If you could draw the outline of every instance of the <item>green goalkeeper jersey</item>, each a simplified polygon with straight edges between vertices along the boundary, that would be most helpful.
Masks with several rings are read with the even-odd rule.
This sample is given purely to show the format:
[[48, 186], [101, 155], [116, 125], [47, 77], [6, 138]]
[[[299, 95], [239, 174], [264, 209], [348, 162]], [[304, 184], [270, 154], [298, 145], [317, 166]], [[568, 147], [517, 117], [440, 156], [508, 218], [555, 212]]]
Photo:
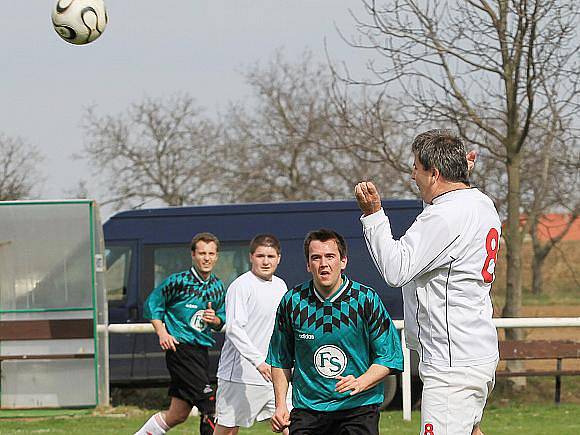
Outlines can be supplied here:
[[338, 375], [344, 376], [351, 375], [357, 377], [364, 373], [374, 363], [390, 368], [393, 373], [403, 371], [403, 358], [399, 336], [384, 305], [374, 290], [348, 278], [343, 274], [343, 286], [326, 300], [314, 287], [311, 280], [286, 292], [279, 305], [266, 363], [274, 367], [289, 369], [293, 368], [292, 381], [293, 407], [321, 411], [332, 411], [348, 409], [366, 405], [379, 404], [383, 402], [383, 388], [382, 383], [366, 391], [350, 396], [350, 391], [341, 394], [335, 391]]
[[167, 330], [178, 342], [210, 347], [215, 343], [210, 327], [202, 320], [203, 312], [208, 306], [208, 302], [212, 303], [212, 308], [221, 321], [220, 328], [225, 324], [225, 290], [222, 282], [212, 273], [207, 280], [203, 281], [192, 266], [191, 269], [171, 275], [155, 288], [147, 298], [144, 305], [144, 318], [151, 320], [160, 320], [164, 322]]

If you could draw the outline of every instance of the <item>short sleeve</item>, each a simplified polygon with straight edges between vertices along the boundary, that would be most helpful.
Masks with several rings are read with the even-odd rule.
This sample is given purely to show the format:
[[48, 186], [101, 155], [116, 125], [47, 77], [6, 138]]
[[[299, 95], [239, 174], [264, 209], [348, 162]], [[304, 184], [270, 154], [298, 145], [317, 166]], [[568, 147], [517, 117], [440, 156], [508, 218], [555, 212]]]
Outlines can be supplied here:
[[273, 331], [270, 342], [266, 363], [274, 367], [288, 369], [292, 368], [294, 364], [294, 338], [293, 331], [289, 317], [285, 308], [290, 301], [284, 296], [278, 307]]

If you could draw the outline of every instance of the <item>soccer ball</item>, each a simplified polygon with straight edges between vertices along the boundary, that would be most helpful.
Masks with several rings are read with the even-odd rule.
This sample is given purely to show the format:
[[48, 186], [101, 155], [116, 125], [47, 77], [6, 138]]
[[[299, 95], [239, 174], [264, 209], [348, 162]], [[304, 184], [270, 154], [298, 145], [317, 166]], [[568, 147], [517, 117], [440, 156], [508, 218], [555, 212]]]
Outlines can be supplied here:
[[78, 45], [88, 44], [98, 38], [104, 32], [108, 19], [107, 14], [103, 0], [57, 0], [51, 15], [54, 28], [61, 38], [70, 43]]

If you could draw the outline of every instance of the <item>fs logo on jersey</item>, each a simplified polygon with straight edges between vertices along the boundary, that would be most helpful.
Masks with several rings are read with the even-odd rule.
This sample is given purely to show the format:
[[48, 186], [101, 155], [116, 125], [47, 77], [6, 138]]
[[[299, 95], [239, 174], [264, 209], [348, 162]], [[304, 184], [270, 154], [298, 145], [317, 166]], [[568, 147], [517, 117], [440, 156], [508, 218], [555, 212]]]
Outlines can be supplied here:
[[346, 368], [348, 360], [345, 353], [339, 348], [333, 345], [325, 345], [317, 349], [314, 355], [314, 364], [319, 374], [326, 378], [334, 378], [343, 373]]
[[204, 310], [198, 310], [192, 317], [189, 323], [191, 327], [195, 330], [200, 332], [204, 330], [207, 326], [206, 322], [203, 319]]

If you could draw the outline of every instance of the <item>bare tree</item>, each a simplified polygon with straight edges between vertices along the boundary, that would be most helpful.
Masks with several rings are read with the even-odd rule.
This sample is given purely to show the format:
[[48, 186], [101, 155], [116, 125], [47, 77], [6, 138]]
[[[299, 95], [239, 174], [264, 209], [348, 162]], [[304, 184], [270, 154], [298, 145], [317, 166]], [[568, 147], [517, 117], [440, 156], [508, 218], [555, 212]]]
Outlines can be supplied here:
[[109, 198], [104, 203], [111, 203], [116, 207], [137, 205], [155, 200], [167, 205], [197, 204], [207, 202], [219, 194], [219, 188], [212, 183], [215, 172], [215, 152], [218, 145], [218, 128], [209, 119], [204, 117], [200, 108], [196, 106], [193, 98], [185, 94], [168, 99], [149, 99], [133, 104], [124, 114], [99, 116], [94, 107], [88, 109], [84, 117], [84, 126], [86, 141], [83, 157], [89, 160], [98, 171], [98, 175], [107, 186]]
[[[542, 146], [532, 151], [526, 159], [527, 165], [526, 177], [527, 192], [531, 198], [525, 211], [527, 219], [531, 220], [529, 227], [533, 250], [532, 269], [532, 293], [537, 295], [543, 292], [543, 265], [550, 252], [564, 239], [580, 214], [580, 193], [577, 188], [580, 180], [580, 157], [578, 147], [574, 141], [567, 137], [564, 131], [560, 131], [550, 139], [543, 141]], [[548, 215], [549, 212], [558, 212], [566, 218], [562, 226], [555, 228]]]
[[43, 159], [41, 153], [33, 146], [26, 143], [20, 138], [13, 138], [0, 133], [0, 201], [15, 200], [29, 198], [42, 180], [39, 170], [38, 165]]
[[[548, 255], [568, 233], [578, 218], [578, 210], [574, 213], [570, 214], [565, 214], [565, 220], [564, 227], [558, 228], [556, 232], [550, 224], [549, 218], [545, 216], [540, 216], [532, 226], [530, 230], [533, 248], [532, 275], [532, 293], [538, 295], [543, 292], [544, 279], [543, 278], [543, 265]], [[543, 243], [539, 235], [540, 230], [546, 235], [546, 239]]]
[[[551, 124], [556, 113], [561, 125], [566, 125], [579, 114], [580, 77], [579, 46], [576, 32], [580, 5], [574, 0], [475, 0], [455, 1], [433, 0], [400, 0], [386, 1], [380, 6], [373, 0], [363, 0], [369, 19], [356, 19], [361, 38], [352, 45], [373, 49], [381, 57], [369, 65], [376, 78], [376, 83], [388, 86], [390, 96], [398, 94], [405, 113], [420, 121], [455, 127], [468, 143], [477, 145], [491, 158], [502, 163], [506, 180], [503, 196], [507, 217], [504, 235], [507, 247], [507, 292], [503, 315], [507, 317], [519, 316], [522, 301], [521, 270], [521, 248], [524, 235], [529, 231], [530, 220], [524, 227], [519, 224], [522, 210], [522, 162], [533, 137], [529, 132]], [[519, 338], [519, 330], [508, 330], [508, 338]]]
[[356, 117], [355, 113], [350, 113], [351, 106], [339, 107], [336, 103], [331, 75], [327, 65], [315, 64], [310, 53], [306, 51], [298, 63], [291, 63], [279, 53], [265, 67], [255, 66], [246, 72], [246, 79], [253, 93], [251, 104], [233, 105], [225, 117], [225, 142], [228, 153], [224, 160], [225, 190], [233, 195], [230, 201], [261, 201], [352, 198], [352, 185], [356, 180], [367, 179], [371, 173], [388, 182], [388, 194], [397, 190], [399, 180], [395, 177], [389, 178], [382, 165], [370, 158], [363, 158], [362, 152], [347, 152], [336, 145], [344, 141], [355, 140], [363, 144], [366, 137], [357, 137], [358, 132], [341, 120], [339, 110], [347, 112], [349, 120]]
[[[399, 111], [400, 107], [395, 101], [389, 101], [384, 92], [374, 92], [375, 90], [365, 86], [361, 87], [344, 86], [341, 81], [334, 81], [332, 88], [332, 103], [335, 112], [332, 121], [333, 137], [334, 143], [330, 147], [348, 152], [357, 162], [365, 162], [375, 170], [364, 174], [363, 179], [371, 179], [379, 186], [382, 194], [399, 198], [416, 194], [416, 185], [411, 179], [413, 157], [407, 141], [413, 129], [411, 124], [404, 119]], [[357, 180], [351, 179], [351, 183]]]

